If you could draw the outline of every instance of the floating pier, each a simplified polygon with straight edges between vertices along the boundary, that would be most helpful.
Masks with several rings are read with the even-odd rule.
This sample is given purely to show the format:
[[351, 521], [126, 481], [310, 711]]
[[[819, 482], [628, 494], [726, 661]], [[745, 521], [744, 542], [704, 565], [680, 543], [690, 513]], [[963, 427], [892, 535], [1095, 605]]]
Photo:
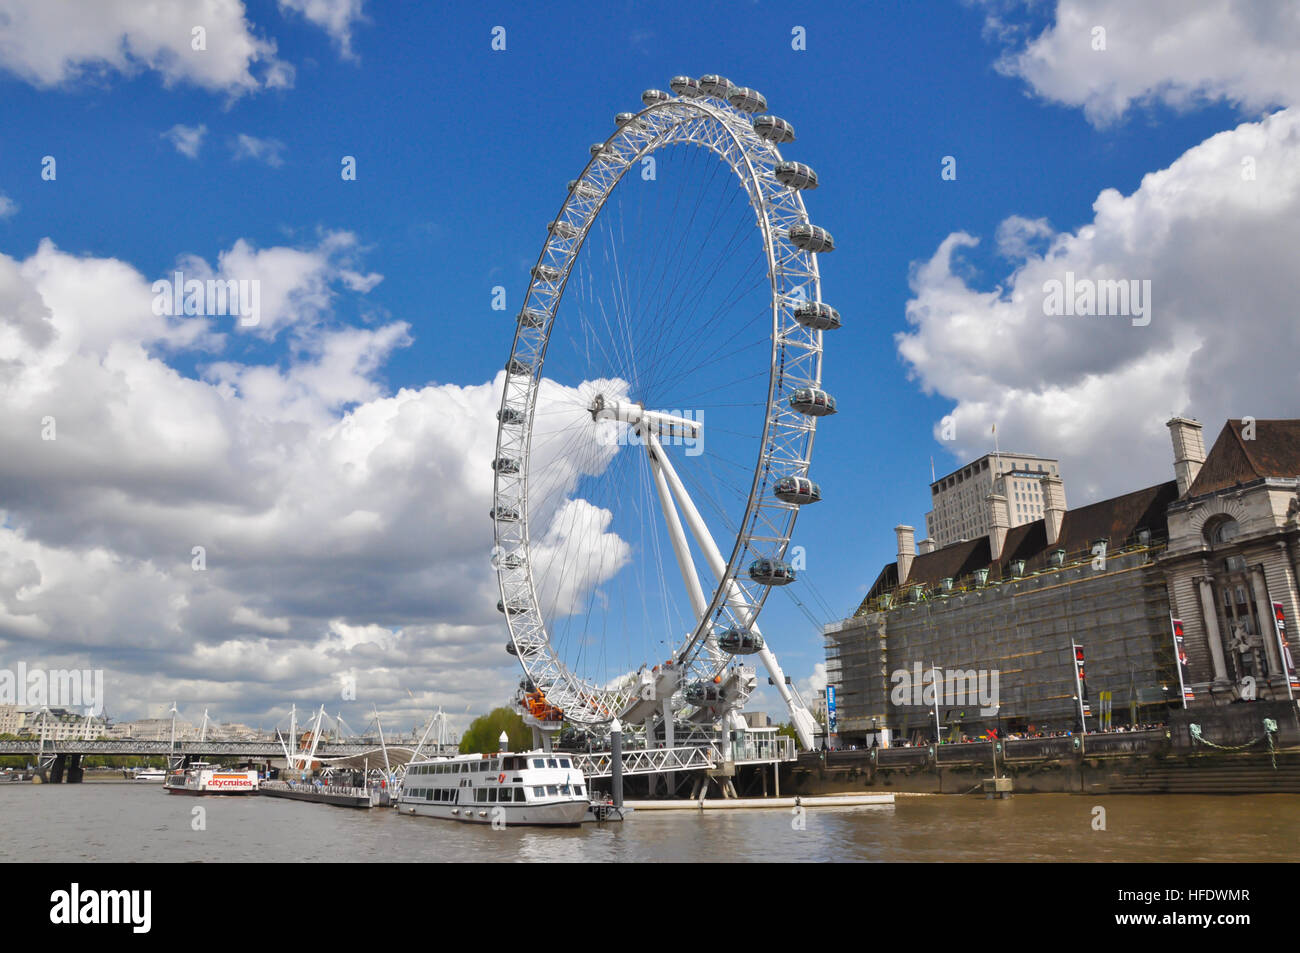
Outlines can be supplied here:
[[871, 806], [894, 805], [895, 795], [891, 794], [836, 795], [792, 797], [673, 800], [652, 801], [638, 800], [625, 802], [625, 806], [636, 811], [708, 811], [725, 810], [810, 808]]
[[268, 781], [262, 783], [259, 789], [261, 795], [344, 807], [368, 809], [378, 804], [380, 792], [357, 787], [316, 787], [308, 785], [293, 786], [281, 781]]

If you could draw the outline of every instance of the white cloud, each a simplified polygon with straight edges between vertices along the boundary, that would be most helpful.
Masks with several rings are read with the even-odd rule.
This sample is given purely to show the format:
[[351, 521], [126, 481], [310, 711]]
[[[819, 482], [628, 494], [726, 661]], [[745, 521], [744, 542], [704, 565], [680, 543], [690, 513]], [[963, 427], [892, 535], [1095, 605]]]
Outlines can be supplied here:
[[281, 11], [294, 11], [302, 15], [309, 21], [325, 30], [339, 46], [341, 55], [348, 59], [354, 57], [351, 47], [352, 28], [363, 18], [363, 0], [278, 0]]
[[[1246, 2], [1242, 0], [1201, 0], [1193, 5], [1181, 0], [1058, 0], [1053, 24], [1021, 48], [1010, 51], [998, 62], [999, 71], [1022, 77], [1040, 97], [1083, 108], [1090, 121], [1099, 125], [1114, 121], [1135, 105], [1157, 100], [1178, 109], [1204, 102], [1223, 100], [1256, 114], [1278, 105], [1300, 105], [1300, 5], [1289, 2]], [[1009, 37], [1001, 12], [1008, 6], [1000, 0], [983, 0], [989, 9], [988, 33]], [[1104, 29], [1105, 50], [1094, 49], [1098, 29]]]
[[801, 696], [810, 709], [815, 712], [817, 705], [818, 694], [826, 688], [827, 680], [826, 666], [824, 662], [819, 662], [814, 665], [812, 674], [798, 681], [797, 687]]
[[283, 153], [286, 145], [278, 140], [269, 138], [264, 139], [241, 133], [237, 135], [231, 144], [232, 155], [236, 160], [247, 159], [262, 162], [272, 167], [280, 167], [283, 163]]
[[257, 281], [259, 314], [257, 324], [245, 326], [236, 320], [229, 321], [231, 329], [273, 339], [284, 328], [314, 328], [327, 317], [336, 299], [338, 285], [360, 294], [369, 293], [382, 279], [382, 275], [373, 272], [363, 277], [355, 270], [359, 250], [355, 235], [343, 230], [323, 234], [314, 246], [258, 249], [242, 238], [219, 255], [216, 267], [195, 256], [183, 256], [178, 263], [186, 279]]
[[[334, 232], [309, 249], [254, 249], [242, 240], [218, 259], [222, 275], [252, 268], [268, 283], [271, 320], [293, 326], [293, 345], [276, 364], [243, 363], [226, 354], [192, 378], [165, 363], [175, 353], [201, 358], [236, 341], [204, 317], [176, 319], [152, 313], [150, 280], [121, 261], [69, 255], [46, 240], [23, 262], [0, 255], [0, 570], [0, 654], [34, 664], [59, 657], [108, 670], [109, 710], [119, 716], [142, 714], [150, 703], [172, 700], [257, 724], [294, 701], [306, 709], [339, 697], [341, 675], [355, 676], [360, 714], [375, 704], [408, 727], [441, 703], [451, 712], [483, 711], [507, 700], [520, 675], [507, 654], [491, 557], [492, 459], [503, 373], [479, 385], [434, 384], [389, 394], [377, 378], [389, 356], [410, 341], [406, 323], [341, 328], [332, 310], [338, 296], [354, 293], [342, 273], [364, 274], [352, 236]], [[554, 527], [571, 527], [608, 553], [625, 547], [596, 507], [574, 501], [579, 518], [539, 522], [538, 568], [545, 573], [547, 548], [593, 564], [581, 542], [569, 544]], [[41, 439], [46, 417], [55, 420], [55, 440]], [[194, 547], [203, 547], [203, 569], [195, 570]]]
[[[283, 86], [292, 84], [293, 67], [276, 58], [276, 43], [257, 36], [244, 15], [244, 4], [227, 0], [176, 0], [162, 4], [141, 3], [135, 0], [0, 0], [0, 66], [35, 86], [50, 87], [114, 73], [131, 76], [146, 70], [158, 72], [167, 86], [183, 82], [236, 96], [265, 87]], [[205, 49], [194, 49], [194, 28], [203, 28]]]
[[171, 142], [178, 152], [190, 158], [197, 158], [207, 129], [206, 125], [188, 126], [181, 124], [176, 124], [161, 136]]
[[18, 211], [18, 206], [12, 199], [0, 192], [0, 220], [13, 215]]
[[[1001, 446], [1061, 455], [1071, 505], [1171, 478], [1171, 451], [1164, 423], [1173, 413], [1190, 413], [1204, 421], [1211, 440], [1223, 419], [1239, 416], [1293, 416], [1300, 380], [1293, 357], [1300, 345], [1294, 302], [1300, 299], [1300, 273], [1294, 266], [1294, 249], [1300, 246], [1300, 111], [1288, 110], [1217, 135], [1187, 151], [1166, 169], [1148, 174], [1128, 197], [1108, 188], [1095, 199], [1093, 221], [1074, 232], [1046, 234], [1038, 222], [1028, 231], [1044, 247], [1036, 253], [1024, 246], [1025, 220], [1007, 220], [1004, 247], [1015, 252], [1015, 268], [990, 291], [972, 287], [953, 262], [977, 239], [962, 232], [948, 236], [931, 259], [915, 266], [907, 315], [911, 330], [897, 335], [898, 350], [925, 391], [954, 400], [958, 458], [988, 450], [990, 424], [997, 422]], [[1045, 316], [1044, 283], [1063, 279], [1068, 271], [1080, 278], [1150, 280], [1153, 302], [1150, 326], [1136, 327], [1125, 317]], [[1245, 157], [1251, 157], [1256, 178], [1246, 177]]]

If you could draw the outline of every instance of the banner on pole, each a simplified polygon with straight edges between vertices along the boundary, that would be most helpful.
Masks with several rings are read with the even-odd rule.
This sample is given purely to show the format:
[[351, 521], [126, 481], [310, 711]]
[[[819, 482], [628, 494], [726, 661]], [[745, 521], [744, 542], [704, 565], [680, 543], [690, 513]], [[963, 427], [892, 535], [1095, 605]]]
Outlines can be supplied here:
[[1088, 699], [1083, 646], [1075, 644], [1074, 649], [1075, 662], [1081, 711], [1084, 717], [1091, 715], [1091, 709]]
[[1183, 707], [1187, 708], [1187, 703], [1194, 700], [1194, 694], [1190, 687], [1190, 676], [1189, 663], [1185, 647], [1183, 621], [1176, 619], [1172, 619], [1173, 633], [1181, 694], [1183, 701]]
[[1284, 609], [1282, 603], [1274, 602], [1272, 605], [1280, 653], [1283, 667], [1292, 693], [1300, 689], [1300, 681], [1297, 677], [1297, 670], [1287, 641]]

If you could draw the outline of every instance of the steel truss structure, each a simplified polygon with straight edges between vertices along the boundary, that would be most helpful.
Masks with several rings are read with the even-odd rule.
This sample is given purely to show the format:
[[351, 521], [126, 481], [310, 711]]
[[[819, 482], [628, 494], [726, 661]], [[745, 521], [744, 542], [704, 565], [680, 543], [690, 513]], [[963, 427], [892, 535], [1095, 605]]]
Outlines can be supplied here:
[[[757, 620], [772, 585], [747, 576], [744, 569], [760, 559], [783, 565], [800, 504], [776, 497], [772, 489], [783, 479], [807, 480], [818, 415], [796, 408], [796, 392], [821, 392], [822, 329], [796, 319], [796, 310], [822, 300], [816, 246], [800, 240], [811, 228], [799, 187], [794, 187], [776, 142], [756, 132], [751, 101], [706, 95], [696, 84], [677, 97], [651, 89], [642, 96], [647, 106], [636, 114], [620, 114], [618, 129], [598, 147], [570, 190], [538, 258], [517, 324], [498, 415], [493, 510], [500, 603], [528, 689], [575, 724], [598, 729], [667, 694], [681, 699], [684, 686], [731, 683], [731, 693], [714, 723], [737, 723], [734, 714], [757, 684], [751, 673], [718, 644], [718, 633], [754, 633], [759, 657], [789, 709], [802, 745], [811, 747], [815, 723], [758, 632]], [[659, 674], [603, 685], [566, 666], [553, 647], [542, 612], [531, 559], [529, 479], [534, 417], [556, 316], [577, 256], [618, 182], [648, 156], [673, 144], [701, 147], [729, 167], [745, 191], [764, 247], [770, 290], [770, 350], [767, 356], [767, 398], [758, 453], [741, 524], [728, 554], [713, 539], [656, 435], [691, 422], [654, 415], [637, 405], [592, 408], [592, 415], [617, 419], [638, 432], [648, 453], [658, 498], [697, 621], [693, 630], [674, 646], [672, 661]], [[690, 532], [719, 584], [706, 594], [686, 553], [686, 533]], [[672, 710], [699, 713], [684, 700], [661, 706], [671, 745]], [[659, 765], [658, 772], [699, 765]]]

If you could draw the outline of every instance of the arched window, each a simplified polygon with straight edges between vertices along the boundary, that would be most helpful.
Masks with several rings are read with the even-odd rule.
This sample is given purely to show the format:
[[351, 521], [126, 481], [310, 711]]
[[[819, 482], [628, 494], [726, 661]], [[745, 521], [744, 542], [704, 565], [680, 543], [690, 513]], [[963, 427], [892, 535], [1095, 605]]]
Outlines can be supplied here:
[[1214, 545], [1226, 543], [1238, 536], [1240, 532], [1239, 524], [1229, 517], [1222, 517], [1210, 523], [1205, 527], [1204, 534], [1207, 543]]

